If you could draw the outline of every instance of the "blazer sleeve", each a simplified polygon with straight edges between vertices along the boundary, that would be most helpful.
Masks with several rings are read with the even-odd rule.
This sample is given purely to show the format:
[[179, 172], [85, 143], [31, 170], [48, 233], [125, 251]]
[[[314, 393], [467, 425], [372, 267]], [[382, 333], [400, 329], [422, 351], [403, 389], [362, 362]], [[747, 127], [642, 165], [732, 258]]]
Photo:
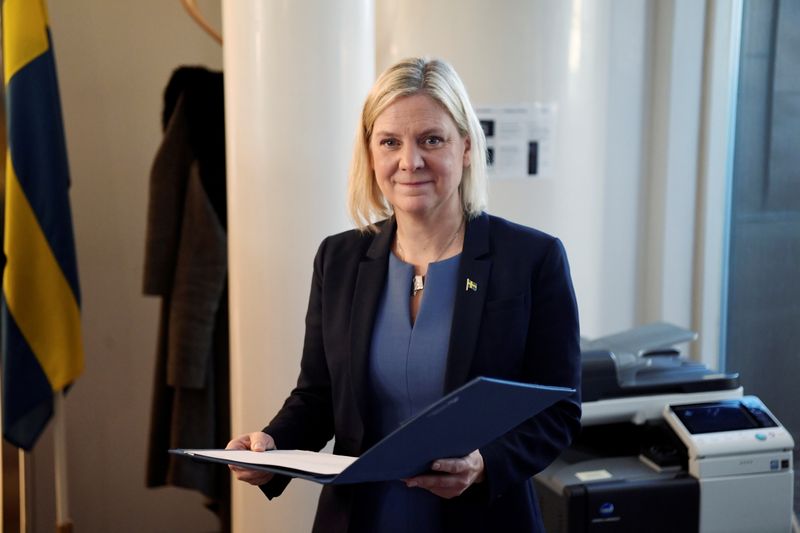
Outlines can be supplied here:
[[[305, 326], [305, 336], [299, 377], [296, 385], [280, 410], [263, 431], [273, 437], [277, 447], [281, 449], [301, 449], [319, 451], [333, 437], [334, 429], [331, 382], [324, 350], [322, 327], [322, 303], [324, 267], [324, 261], [327, 239], [321, 245], [315, 257], [311, 288]], [[289, 477], [277, 475], [268, 483], [260, 487], [270, 499], [281, 494], [290, 481]]]
[[531, 309], [523, 371], [527, 380], [542, 384], [576, 388], [576, 393], [550, 407], [480, 450], [484, 461], [486, 486], [490, 501], [502, 495], [508, 487], [520, 483], [545, 468], [570, 444], [573, 437], [580, 430], [580, 358], [578, 312], [565, 251], [559, 239], [554, 238], [539, 267], [534, 270], [531, 286]]

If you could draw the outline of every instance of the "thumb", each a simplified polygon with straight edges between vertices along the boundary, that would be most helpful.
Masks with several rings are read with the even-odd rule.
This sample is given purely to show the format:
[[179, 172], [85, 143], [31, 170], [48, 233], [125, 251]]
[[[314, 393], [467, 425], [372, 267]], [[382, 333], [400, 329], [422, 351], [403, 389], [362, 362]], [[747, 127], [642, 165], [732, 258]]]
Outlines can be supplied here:
[[256, 432], [251, 435], [250, 439], [251, 441], [251, 450], [256, 451], [264, 451], [270, 449], [274, 449], [275, 447], [273, 440], [270, 436], [262, 432]]

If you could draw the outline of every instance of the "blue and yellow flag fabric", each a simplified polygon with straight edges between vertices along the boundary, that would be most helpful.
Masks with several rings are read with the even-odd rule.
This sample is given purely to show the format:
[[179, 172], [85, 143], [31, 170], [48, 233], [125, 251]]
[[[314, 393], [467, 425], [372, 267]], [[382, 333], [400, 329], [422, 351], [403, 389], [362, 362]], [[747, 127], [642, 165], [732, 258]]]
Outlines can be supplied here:
[[2, 319], [3, 435], [14, 445], [28, 450], [32, 448], [53, 412], [53, 397], [74, 381], [83, 370], [83, 352], [80, 328], [79, 289], [71, 215], [68, 196], [69, 178], [63, 127], [54, 60], [44, 0], [3, 0], [2, 26], [6, 111], [8, 123], [8, 149], [6, 162], [5, 211], [3, 245], [6, 261], [2, 279]]

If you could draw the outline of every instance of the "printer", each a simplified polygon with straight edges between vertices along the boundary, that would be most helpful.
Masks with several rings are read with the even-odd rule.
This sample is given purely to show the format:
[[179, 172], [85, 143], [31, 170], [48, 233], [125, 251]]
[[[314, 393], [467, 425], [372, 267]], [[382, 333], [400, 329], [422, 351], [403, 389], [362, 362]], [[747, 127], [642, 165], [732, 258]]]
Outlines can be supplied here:
[[737, 373], [719, 373], [682, 355], [678, 347], [696, 339], [696, 333], [670, 324], [658, 323], [590, 341], [582, 341], [582, 368], [583, 430], [574, 443], [549, 467], [534, 477], [546, 529], [550, 533], [631, 532], [767, 533], [791, 531], [794, 480], [792, 458], [793, 438], [757, 396], [744, 396]]

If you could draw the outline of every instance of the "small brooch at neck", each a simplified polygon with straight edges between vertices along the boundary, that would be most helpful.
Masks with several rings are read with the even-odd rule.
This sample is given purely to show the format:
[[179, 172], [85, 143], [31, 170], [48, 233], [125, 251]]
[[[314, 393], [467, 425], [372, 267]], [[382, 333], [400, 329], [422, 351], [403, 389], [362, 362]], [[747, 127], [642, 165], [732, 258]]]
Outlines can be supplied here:
[[424, 285], [425, 277], [421, 275], [414, 275], [413, 279], [412, 290], [411, 292], [412, 296], [416, 296], [420, 292], [424, 290]]

